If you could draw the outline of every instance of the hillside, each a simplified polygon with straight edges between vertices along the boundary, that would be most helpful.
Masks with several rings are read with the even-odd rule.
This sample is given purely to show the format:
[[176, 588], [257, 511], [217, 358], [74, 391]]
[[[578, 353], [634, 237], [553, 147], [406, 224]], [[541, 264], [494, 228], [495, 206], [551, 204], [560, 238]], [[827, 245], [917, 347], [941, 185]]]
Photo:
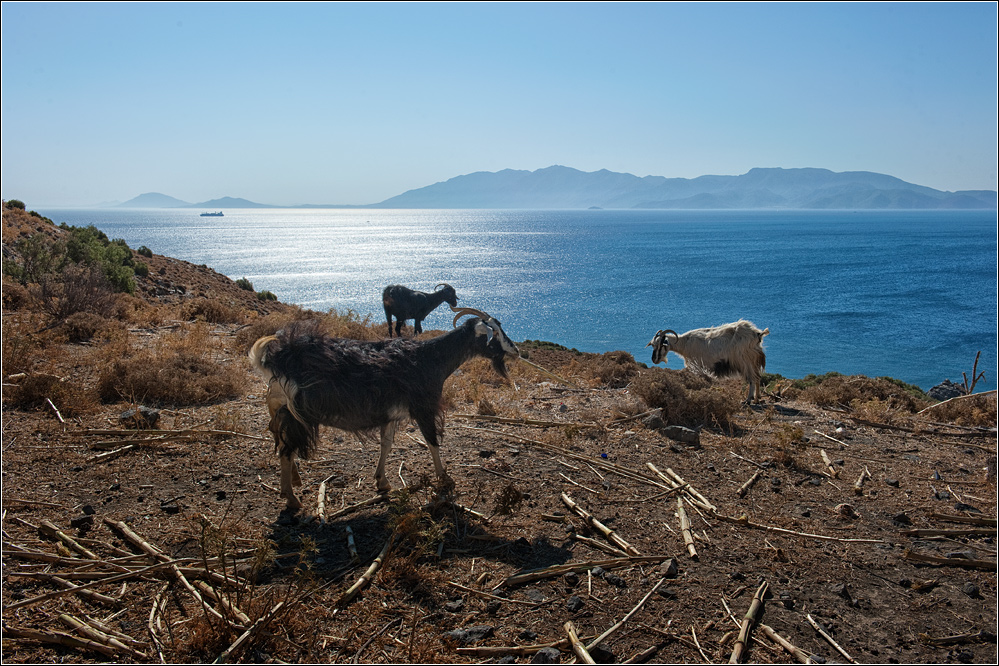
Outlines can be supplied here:
[[944, 192], [912, 184], [890, 176], [868, 172], [834, 172], [823, 169], [803, 169], [757, 168], [739, 176], [703, 176], [691, 179], [650, 176], [642, 178], [629, 174], [606, 171], [584, 172], [561, 165], [533, 171], [504, 170], [497, 172], [477, 172], [406, 192], [381, 202], [377, 207], [402, 208], [488, 208], [573, 209], [587, 208], [718, 209], [784, 208], [801, 209], [995, 209], [997, 200], [995, 192]]
[[[260, 380], [250, 373], [245, 353], [253, 341], [297, 319], [316, 318], [335, 337], [383, 339], [386, 327], [348, 313], [315, 313], [274, 300], [211, 269], [118, 244], [5, 204], [3, 215], [3, 663], [480, 663], [569, 663], [569, 622], [597, 663], [721, 663], [732, 656], [742, 620], [758, 591], [763, 602], [742, 660], [755, 663], [796, 663], [786, 644], [824, 661], [871, 663], [994, 663], [996, 656], [996, 403], [994, 394], [938, 403], [898, 382], [833, 374], [792, 380], [770, 375], [763, 403], [743, 406], [741, 381], [712, 381], [686, 371], [646, 367], [625, 353], [583, 354], [550, 342], [515, 340], [529, 364], [512, 362], [507, 383], [482, 360], [466, 363], [445, 385], [446, 429], [440, 456], [456, 484], [452, 495], [441, 497], [421, 434], [411, 423], [400, 428], [387, 467], [394, 491], [387, 502], [374, 501], [377, 434], [359, 438], [323, 428], [319, 454], [301, 464], [303, 510], [289, 513], [277, 492], [278, 467]], [[113, 291], [92, 266], [68, 261], [70, 240], [111, 262], [101, 270], [131, 268], [133, 291]]]

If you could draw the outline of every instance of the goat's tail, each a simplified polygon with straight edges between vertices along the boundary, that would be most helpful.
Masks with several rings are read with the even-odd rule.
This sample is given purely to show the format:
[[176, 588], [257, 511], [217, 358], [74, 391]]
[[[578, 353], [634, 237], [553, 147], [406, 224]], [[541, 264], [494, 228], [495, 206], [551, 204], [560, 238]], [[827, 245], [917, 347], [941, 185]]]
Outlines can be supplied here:
[[319, 431], [318, 424], [311, 423], [300, 415], [295, 406], [298, 389], [294, 381], [286, 378], [277, 378], [269, 365], [267, 355], [269, 344], [279, 342], [277, 336], [267, 336], [261, 338], [254, 343], [248, 355], [251, 364], [268, 384], [266, 399], [271, 418], [268, 428], [274, 435], [276, 448], [281, 456], [297, 456], [303, 459], [309, 459], [317, 447]]

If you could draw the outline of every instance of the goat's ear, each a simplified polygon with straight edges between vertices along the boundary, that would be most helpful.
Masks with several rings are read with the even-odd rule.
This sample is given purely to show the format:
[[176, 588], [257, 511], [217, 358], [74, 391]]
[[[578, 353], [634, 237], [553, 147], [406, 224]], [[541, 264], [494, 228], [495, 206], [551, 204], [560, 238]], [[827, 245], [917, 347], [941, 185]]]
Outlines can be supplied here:
[[478, 336], [487, 335], [487, 344], [491, 342], [494, 332], [492, 328], [488, 324], [481, 320], [475, 324], [475, 331]]

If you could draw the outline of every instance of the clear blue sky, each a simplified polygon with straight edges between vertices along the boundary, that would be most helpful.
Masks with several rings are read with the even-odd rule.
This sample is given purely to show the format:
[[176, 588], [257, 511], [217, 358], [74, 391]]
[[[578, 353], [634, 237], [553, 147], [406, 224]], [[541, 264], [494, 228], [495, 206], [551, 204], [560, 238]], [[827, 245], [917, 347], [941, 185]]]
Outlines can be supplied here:
[[691, 178], [707, 174], [738, 175], [754, 167], [821, 167], [835, 171], [870, 170], [941, 190], [997, 189], [997, 3], [417, 3], [3, 3], [2, 12], [2, 197], [22, 199], [30, 207], [89, 205], [158, 191], [193, 203], [227, 195], [270, 204], [365, 204], [469, 172], [543, 168], [557, 163], [579, 169]]

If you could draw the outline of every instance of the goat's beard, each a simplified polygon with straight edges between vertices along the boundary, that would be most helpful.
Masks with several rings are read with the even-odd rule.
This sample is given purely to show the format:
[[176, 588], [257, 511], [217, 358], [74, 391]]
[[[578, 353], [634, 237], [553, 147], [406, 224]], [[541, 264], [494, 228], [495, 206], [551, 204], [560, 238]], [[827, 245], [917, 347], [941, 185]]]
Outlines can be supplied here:
[[502, 378], [507, 379], [508, 378], [508, 374], [505, 362], [505, 357], [501, 356], [496, 358], [491, 359], [491, 363], [493, 368], [497, 374], [499, 374]]

